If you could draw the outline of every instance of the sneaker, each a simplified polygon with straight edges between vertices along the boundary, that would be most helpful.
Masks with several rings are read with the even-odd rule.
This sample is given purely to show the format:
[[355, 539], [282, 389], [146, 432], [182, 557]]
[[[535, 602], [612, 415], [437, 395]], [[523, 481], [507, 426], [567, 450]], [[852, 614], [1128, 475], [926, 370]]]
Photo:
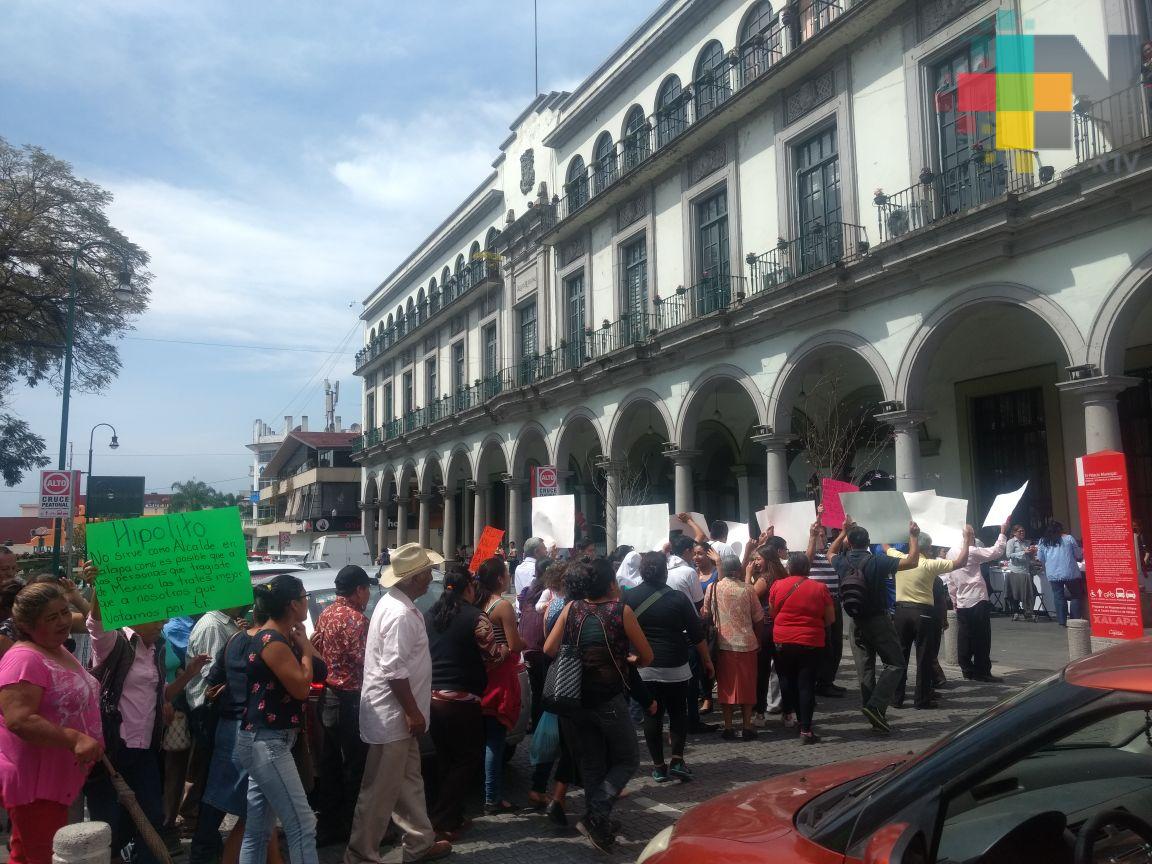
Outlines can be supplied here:
[[875, 731], [879, 732], [886, 735], [891, 733], [892, 730], [890, 724], [882, 713], [875, 709], [866, 706], [860, 709]]
[[652, 772], [652, 778], [658, 783], [668, 782], [669, 778], [669, 772], [667, 766], [656, 766]]
[[590, 841], [593, 846], [606, 854], [610, 853], [615, 842], [615, 838], [611, 835], [609, 826], [600, 826], [593, 817], [587, 817], [578, 822], [576, 826], [577, 830]]
[[743, 741], [755, 740], [758, 736], [757, 732], [753, 727], [748, 729], [743, 729], [740, 736]]
[[1014, 613], [1011, 619], [1013, 623], [1014, 622], [1018, 622], [1020, 621], [1022, 616], [1018, 613]]
[[562, 804], [554, 798], [548, 805], [545, 810], [545, 814], [550, 821], [557, 826], [566, 828], [568, 825], [568, 820]]
[[682, 761], [678, 761], [670, 764], [668, 773], [671, 778], [677, 779], [683, 782], [688, 782], [694, 779], [694, 772]]
[[800, 732], [801, 745], [812, 745], [818, 743], [821, 739], [813, 732]]

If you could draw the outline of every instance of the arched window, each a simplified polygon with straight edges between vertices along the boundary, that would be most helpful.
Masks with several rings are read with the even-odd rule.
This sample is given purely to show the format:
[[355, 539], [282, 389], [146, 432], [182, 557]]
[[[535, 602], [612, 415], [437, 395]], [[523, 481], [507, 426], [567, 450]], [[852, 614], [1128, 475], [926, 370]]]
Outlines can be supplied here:
[[486, 234], [484, 249], [488, 252], [495, 253], [496, 251], [497, 239], [499, 235], [499, 230], [495, 227], [491, 227]]
[[439, 311], [440, 305], [440, 297], [437, 280], [434, 276], [430, 281], [428, 289], [429, 313], [434, 314]]
[[392, 330], [394, 326], [394, 318], [390, 313], [387, 319], [387, 329]]
[[406, 325], [409, 330], [416, 324], [415, 311], [415, 306], [413, 298], [409, 297], [406, 306]]
[[470, 248], [469, 256], [469, 260], [474, 260], [480, 255], [481, 249], [480, 243], [478, 241], [474, 241]]
[[571, 160], [568, 168], [565, 189], [568, 200], [568, 213], [572, 213], [586, 205], [589, 199], [588, 174], [583, 158], [579, 154]]
[[687, 104], [682, 98], [681, 83], [678, 76], [672, 75], [667, 78], [661, 86], [657, 98], [656, 107], [657, 147], [664, 146], [684, 131], [687, 125]]
[[403, 307], [399, 305], [396, 311], [396, 333], [397, 337], [403, 336], [407, 331], [406, 322]]
[[635, 104], [627, 113], [623, 130], [622, 141], [623, 172], [631, 171], [650, 154], [651, 146], [648, 126], [643, 108]]
[[418, 292], [416, 304], [416, 313], [418, 322], [423, 322], [427, 317], [427, 304], [426, 295], [424, 289], [421, 287]]
[[369, 342], [375, 342], [377, 332], [375, 328], [372, 328], [370, 332], [370, 337]]
[[454, 275], [458, 277], [463, 273], [465, 266], [465, 258], [463, 254], [459, 254], [457, 258], [454, 267]]
[[618, 175], [616, 152], [615, 146], [610, 133], [604, 132], [598, 137], [594, 150], [594, 163], [593, 167], [594, 187], [594, 192], [598, 193], [614, 183]]
[[752, 7], [740, 32], [740, 65], [742, 86], [765, 72], [781, 55], [781, 28], [776, 26], [777, 18], [770, 3], [765, 0], [761, 0]]
[[726, 55], [720, 42], [714, 40], [705, 45], [698, 58], [695, 70], [695, 83], [696, 117], [700, 119], [711, 113], [729, 97], [731, 92]]

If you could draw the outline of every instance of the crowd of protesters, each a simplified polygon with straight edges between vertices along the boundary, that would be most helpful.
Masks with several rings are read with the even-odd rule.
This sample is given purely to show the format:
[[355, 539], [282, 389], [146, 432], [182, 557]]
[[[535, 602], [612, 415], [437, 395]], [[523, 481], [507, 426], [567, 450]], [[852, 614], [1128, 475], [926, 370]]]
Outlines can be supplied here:
[[[391, 837], [407, 862], [440, 859], [473, 827], [468, 804], [482, 790], [482, 816], [527, 812], [567, 827], [569, 789], [584, 788], [584, 811], [574, 826], [602, 851], [612, 849], [619, 826], [613, 808], [640, 767], [640, 729], [656, 783], [692, 781], [688, 736], [719, 731], [722, 741], [752, 741], [778, 716], [778, 728], [804, 745], [817, 743], [817, 698], [843, 699], [848, 692], [837, 684], [845, 621], [859, 683], [860, 711], [877, 734], [891, 733], [890, 708], [936, 708], [943, 674], [937, 661], [949, 607], [955, 608], [962, 676], [992, 684], [988, 563], [1007, 561], [1007, 600], [1018, 616], [1032, 613], [1031, 567], [1043, 567], [1054, 592], [1059, 623], [1082, 615], [1085, 596], [1079, 544], [1054, 521], [1036, 545], [1006, 523], [994, 544], [985, 548], [966, 525], [960, 547], [942, 550], [912, 522], [901, 548], [879, 546], [849, 516], [831, 538], [818, 517], [801, 552], [769, 529], [744, 547], [728, 545], [726, 522], [714, 523], [707, 532], [679, 513], [690, 532], [673, 535], [663, 551], [641, 552], [625, 545], [602, 557], [588, 539], [563, 554], [533, 536], [511, 566], [503, 554], [468, 567], [410, 543], [392, 551], [376, 577], [351, 564], [335, 576], [336, 599], [318, 615], [311, 639], [304, 635], [310, 600], [297, 576], [284, 573], [255, 588], [253, 606], [105, 630], [98, 601], [65, 578], [17, 576], [12, 553], [0, 546], [0, 794], [11, 824], [11, 862], [49, 864], [54, 831], [88, 814], [113, 826], [113, 851], [145, 864], [157, 857], [117, 798], [108, 767], [129, 783], [151, 827], [172, 846], [190, 838], [189, 862], [316, 862], [318, 847], [343, 843], [345, 864], [381, 861], [380, 845]], [[528, 703], [532, 772], [528, 801], [515, 805], [504, 792], [505, 746]], [[312, 777], [308, 724], [323, 730], [319, 778]], [[441, 591], [433, 604], [417, 608], [436, 575]], [[423, 779], [428, 748], [437, 756], [428, 790]], [[906, 679], [913, 650], [917, 675], [910, 688]], [[88, 563], [85, 581], [96, 584], [100, 572]], [[237, 818], [226, 837], [220, 834], [227, 816]], [[719, 712], [720, 728], [704, 719]]]

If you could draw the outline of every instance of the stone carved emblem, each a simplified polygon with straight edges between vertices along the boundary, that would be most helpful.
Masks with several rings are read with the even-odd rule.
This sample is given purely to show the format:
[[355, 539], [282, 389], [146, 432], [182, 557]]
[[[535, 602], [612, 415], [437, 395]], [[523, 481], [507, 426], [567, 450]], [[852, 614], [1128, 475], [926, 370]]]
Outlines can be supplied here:
[[921, 34], [925, 36], [932, 34], [956, 18], [978, 5], [983, 0], [933, 0], [921, 4], [920, 11]]
[[585, 246], [583, 237], [577, 237], [564, 244], [559, 249], [560, 266], [565, 266], [584, 254], [585, 250]]
[[690, 182], [694, 183], [726, 165], [726, 150], [724, 142], [719, 143], [700, 152], [691, 160], [689, 173]]
[[520, 184], [520, 189], [523, 194], [527, 195], [531, 193], [535, 185], [536, 179], [534, 164], [534, 154], [533, 149], [529, 148], [522, 153], [520, 160], [521, 173]]
[[786, 102], [786, 122], [791, 122], [803, 116], [817, 106], [827, 101], [832, 97], [834, 90], [834, 79], [832, 69], [815, 78], [807, 80], [788, 96]]

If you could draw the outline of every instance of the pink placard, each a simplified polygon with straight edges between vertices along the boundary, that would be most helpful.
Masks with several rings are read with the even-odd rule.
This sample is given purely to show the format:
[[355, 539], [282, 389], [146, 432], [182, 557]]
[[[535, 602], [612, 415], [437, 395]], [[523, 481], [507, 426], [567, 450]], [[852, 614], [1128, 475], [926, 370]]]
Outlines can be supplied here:
[[860, 488], [850, 483], [829, 478], [822, 478], [821, 483], [821, 503], [824, 507], [820, 522], [825, 526], [839, 529], [843, 527], [845, 515], [839, 496], [843, 492], [859, 492]]

